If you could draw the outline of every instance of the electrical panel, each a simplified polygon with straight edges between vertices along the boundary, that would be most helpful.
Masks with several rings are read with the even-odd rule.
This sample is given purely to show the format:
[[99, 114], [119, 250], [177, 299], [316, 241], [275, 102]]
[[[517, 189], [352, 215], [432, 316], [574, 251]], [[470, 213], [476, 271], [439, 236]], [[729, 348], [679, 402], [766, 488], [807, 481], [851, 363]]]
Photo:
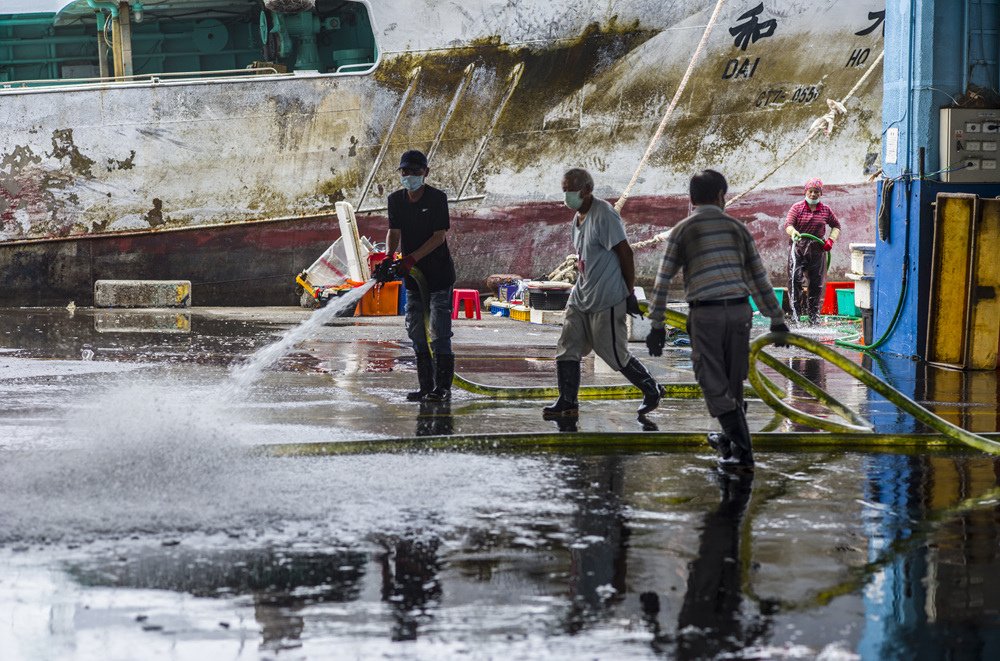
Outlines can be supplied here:
[[1000, 169], [998, 165], [1000, 158], [1000, 109], [970, 109], [942, 108], [940, 112], [941, 125], [940, 130], [941, 181], [964, 183], [1000, 183]]

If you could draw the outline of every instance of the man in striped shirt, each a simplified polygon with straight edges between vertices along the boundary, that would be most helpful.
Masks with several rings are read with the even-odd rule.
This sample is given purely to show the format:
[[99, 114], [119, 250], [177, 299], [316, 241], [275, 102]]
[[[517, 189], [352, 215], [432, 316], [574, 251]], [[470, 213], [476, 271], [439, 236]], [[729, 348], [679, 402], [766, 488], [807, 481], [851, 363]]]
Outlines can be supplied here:
[[[793, 205], [786, 214], [785, 231], [793, 241], [793, 246], [789, 253], [789, 291], [796, 315], [808, 315], [810, 325], [818, 322], [821, 298], [824, 290], [826, 255], [832, 248], [840, 233], [840, 224], [830, 207], [820, 201], [823, 185], [821, 180], [813, 178], [805, 183], [805, 199]], [[821, 239], [822, 243], [812, 239], [802, 240], [802, 233]], [[830, 237], [824, 240], [827, 226], [831, 228]], [[808, 280], [808, 293], [804, 294], [806, 282]]]
[[750, 468], [754, 465], [750, 432], [746, 420], [742, 386], [748, 372], [748, 356], [752, 312], [747, 296], [752, 295], [762, 313], [770, 318], [772, 332], [788, 332], [782, 312], [752, 237], [743, 223], [723, 212], [728, 185], [722, 174], [712, 170], [705, 170], [690, 178], [690, 198], [695, 211], [673, 228], [666, 241], [666, 247], [654, 286], [649, 313], [652, 329], [646, 341], [651, 356], [661, 356], [665, 341], [664, 319], [669, 282], [683, 268], [685, 297], [690, 307], [687, 328], [691, 341], [693, 366], [710, 414], [719, 420], [725, 434], [709, 436], [709, 443], [719, 451], [723, 462]]

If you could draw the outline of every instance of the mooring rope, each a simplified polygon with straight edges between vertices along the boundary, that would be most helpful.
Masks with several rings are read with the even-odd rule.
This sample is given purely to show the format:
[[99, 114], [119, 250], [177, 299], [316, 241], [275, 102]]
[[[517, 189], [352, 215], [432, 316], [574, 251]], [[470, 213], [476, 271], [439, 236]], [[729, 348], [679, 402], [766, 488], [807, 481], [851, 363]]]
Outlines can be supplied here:
[[884, 49], [864, 74], [840, 101], [828, 99], [827, 103], [829, 108], [828, 112], [814, 121], [807, 135], [793, 151], [770, 170], [756, 180], [746, 189], [727, 201], [727, 206], [731, 206], [755, 189], [790, 161], [817, 135], [822, 131], [828, 135], [832, 133], [837, 116], [847, 113], [846, 104], [867, 81], [884, 58]]
[[[827, 99], [828, 112], [815, 120], [805, 138], [783, 159], [767, 172], [758, 178], [747, 188], [727, 201], [727, 208], [735, 205], [738, 201], [758, 187], [794, 158], [807, 144], [821, 132], [831, 135], [837, 117], [847, 113], [846, 103], [861, 89], [884, 58], [884, 50], [841, 100]], [[647, 247], [662, 242], [669, 236], [670, 230], [666, 230], [648, 239], [631, 244], [633, 250]], [[627, 195], [623, 194], [623, 198], [618, 201], [623, 204], [622, 200]], [[616, 209], [620, 209], [620, 205], [616, 205]]]
[[692, 57], [676, 91], [655, 132], [630, 181], [615, 204], [615, 210], [620, 213], [631, 192], [663, 134], [669, 119], [672, 115], [692, 75], [696, 63], [707, 45], [708, 39], [717, 21], [725, 0], [718, 0], [704, 31], [700, 41]]

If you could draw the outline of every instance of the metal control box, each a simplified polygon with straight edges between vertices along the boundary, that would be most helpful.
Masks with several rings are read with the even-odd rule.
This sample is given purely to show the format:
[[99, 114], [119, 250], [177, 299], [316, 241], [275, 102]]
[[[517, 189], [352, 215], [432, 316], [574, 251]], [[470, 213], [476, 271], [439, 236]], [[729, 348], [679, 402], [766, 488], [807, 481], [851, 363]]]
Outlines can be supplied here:
[[1000, 170], [998, 163], [1000, 156], [1000, 109], [969, 109], [941, 108], [940, 113], [940, 134], [941, 181], [964, 183], [1000, 183]]

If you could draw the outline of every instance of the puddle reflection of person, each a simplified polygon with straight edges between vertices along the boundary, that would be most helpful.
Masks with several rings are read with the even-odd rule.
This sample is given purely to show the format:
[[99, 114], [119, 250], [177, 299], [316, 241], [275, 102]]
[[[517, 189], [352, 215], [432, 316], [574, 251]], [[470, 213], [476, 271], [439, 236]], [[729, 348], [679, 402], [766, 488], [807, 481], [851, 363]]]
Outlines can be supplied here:
[[580, 459], [576, 466], [578, 474], [570, 484], [578, 489], [577, 509], [574, 513], [572, 529], [578, 538], [586, 543], [570, 545], [569, 592], [571, 604], [565, 615], [563, 626], [567, 633], [576, 634], [610, 611], [611, 607], [622, 602], [627, 595], [628, 551], [631, 532], [623, 499], [626, 469], [622, 456]]
[[720, 502], [717, 508], [705, 514], [695, 558], [689, 563], [687, 588], [678, 617], [676, 637], [662, 633], [658, 617], [660, 610], [660, 597], [654, 592], [641, 593], [640, 598], [644, 620], [654, 636], [652, 643], [654, 651], [661, 653], [673, 652], [677, 659], [696, 659], [715, 658], [738, 652], [760, 639], [767, 631], [769, 620], [744, 616], [742, 606], [742, 570], [740, 540], [741, 523], [752, 491], [753, 473], [719, 471], [716, 475], [720, 489]]
[[[822, 390], [826, 390], [826, 370], [829, 365], [825, 361], [811, 356], [810, 357], [794, 356], [789, 361], [790, 368]], [[792, 398], [798, 400], [802, 400], [797, 407], [807, 413], [822, 415], [828, 411], [827, 407], [820, 403], [809, 393], [800, 386], [791, 381], [789, 391]], [[814, 429], [807, 425], [800, 425], [789, 421], [788, 426], [791, 430], [809, 430]]]
[[452, 415], [450, 401], [443, 402], [421, 402], [417, 419], [415, 436], [438, 436], [451, 435], [454, 430], [454, 419]]
[[431, 619], [430, 611], [439, 604], [442, 596], [442, 588], [438, 576], [441, 564], [438, 555], [440, 543], [437, 538], [402, 538], [391, 544], [382, 558], [382, 600], [390, 604], [394, 621], [390, 637], [394, 641], [417, 640], [419, 624]]
[[578, 431], [579, 415], [569, 415], [567, 416], [559, 417], [553, 419], [559, 431], [572, 433]]

